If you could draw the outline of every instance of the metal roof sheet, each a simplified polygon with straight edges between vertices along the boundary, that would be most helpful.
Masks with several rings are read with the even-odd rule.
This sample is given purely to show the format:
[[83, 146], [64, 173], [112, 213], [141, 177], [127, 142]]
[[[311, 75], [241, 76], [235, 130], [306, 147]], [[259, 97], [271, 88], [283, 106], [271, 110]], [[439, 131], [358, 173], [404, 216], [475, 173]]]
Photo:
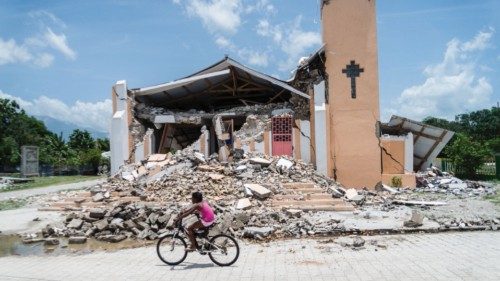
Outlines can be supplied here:
[[414, 164], [415, 170], [423, 170], [430, 166], [432, 162], [438, 155], [453, 136], [455, 132], [429, 125], [403, 117], [393, 115], [388, 124], [391, 127], [399, 128], [400, 130], [412, 132], [414, 136]]

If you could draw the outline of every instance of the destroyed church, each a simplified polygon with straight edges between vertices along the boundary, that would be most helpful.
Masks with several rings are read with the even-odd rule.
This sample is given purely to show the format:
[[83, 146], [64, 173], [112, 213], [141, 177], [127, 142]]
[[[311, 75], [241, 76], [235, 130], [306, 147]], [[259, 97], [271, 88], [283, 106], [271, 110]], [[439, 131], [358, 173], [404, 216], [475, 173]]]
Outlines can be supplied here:
[[[427, 169], [454, 133], [394, 115], [388, 123], [380, 123], [376, 12], [374, 0], [323, 0], [321, 4], [321, 17], [323, 46], [309, 57], [301, 60], [291, 79], [284, 81], [250, 68], [228, 57], [187, 77], [159, 85], [129, 89], [125, 80], [119, 81], [112, 87], [111, 160], [111, 173], [116, 174], [124, 164], [139, 163], [152, 155], [171, 153], [190, 147], [206, 157], [216, 154], [221, 163], [230, 163], [249, 153], [265, 156], [286, 156], [312, 164], [318, 172], [335, 180], [347, 187], [372, 188], [380, 181], [389, 184], [398, 177], [404, 186], [415, 187], [415, 172]], [[161, 167], [151, 167], [147, 173], [157, 173]]]

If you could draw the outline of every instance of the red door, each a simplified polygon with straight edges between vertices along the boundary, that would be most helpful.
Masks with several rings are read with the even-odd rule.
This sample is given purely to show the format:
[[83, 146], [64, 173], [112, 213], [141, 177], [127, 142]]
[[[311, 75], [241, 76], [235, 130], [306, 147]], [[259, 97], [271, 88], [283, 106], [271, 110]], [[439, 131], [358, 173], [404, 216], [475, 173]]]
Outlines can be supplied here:
[[275, 156], [285, 155], [292, 156], [292, 117], [272, 117], [272, 155]]

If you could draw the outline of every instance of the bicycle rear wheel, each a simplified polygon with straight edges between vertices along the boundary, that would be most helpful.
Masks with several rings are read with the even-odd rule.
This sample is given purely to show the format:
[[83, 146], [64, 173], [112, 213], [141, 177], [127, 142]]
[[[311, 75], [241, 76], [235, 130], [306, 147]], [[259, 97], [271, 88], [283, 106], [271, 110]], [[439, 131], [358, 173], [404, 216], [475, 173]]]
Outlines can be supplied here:
[[229, 266], [236, 262], [239, 256], [239, 246], [236, 240], [233, 237], [223, 234], [212, 237], [209, 242], [210, 244], [209, 255], [210, 259], [216, 264], [220, 266]]
[[173, 234], [170, 234], [161, 238], [160, 238], [157, 244], [157, 253], [160, 259], [165, 263], [169, 265], [177, 265], [183, 262], [187, 256], [187, 252], [186, 251], [187, 245], [184, 239], [178, 236], [174, 237]]

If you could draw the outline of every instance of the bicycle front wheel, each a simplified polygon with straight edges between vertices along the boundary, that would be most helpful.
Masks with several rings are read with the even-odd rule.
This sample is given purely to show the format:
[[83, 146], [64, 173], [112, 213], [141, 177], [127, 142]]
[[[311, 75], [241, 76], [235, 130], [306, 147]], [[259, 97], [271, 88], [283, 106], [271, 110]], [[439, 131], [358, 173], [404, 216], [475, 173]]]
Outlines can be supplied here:
[[186, 251], [187, 245], [185, 241], [182, 237], [176, 236], [170, 234], [161, 238], [160, 238], [157, 244], [157, 253], [159, 258], [165, 263], [169, 265], [177, 265], [183, 262], [187, 256], [187, 252]]
[[216, 264], [220, 266], [229, 266], [236, 262], [239, 256], [239, 246], [236, 240], [232, 237], [224, 234], [219, 234], [221, 235], [217, 235], [210, 239], [209, 244], [210, 244], [209, 255], [210, 259]]

